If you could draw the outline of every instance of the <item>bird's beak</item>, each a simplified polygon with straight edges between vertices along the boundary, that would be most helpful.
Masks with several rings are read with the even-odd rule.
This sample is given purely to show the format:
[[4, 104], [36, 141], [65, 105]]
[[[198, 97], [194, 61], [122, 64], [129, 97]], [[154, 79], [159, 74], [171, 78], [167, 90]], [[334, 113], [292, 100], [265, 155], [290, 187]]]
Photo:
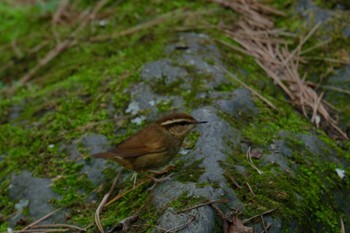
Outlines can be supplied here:
[[195, 124], [201, 124], [208, 123], [208, 121], [196, 121]]

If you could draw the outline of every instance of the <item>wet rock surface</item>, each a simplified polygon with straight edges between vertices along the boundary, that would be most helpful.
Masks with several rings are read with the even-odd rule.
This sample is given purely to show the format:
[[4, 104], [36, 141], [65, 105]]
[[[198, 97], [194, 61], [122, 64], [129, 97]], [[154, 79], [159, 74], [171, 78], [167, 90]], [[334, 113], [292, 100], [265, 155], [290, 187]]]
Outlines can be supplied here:
[[104, 178], [103, 171], [107, 168], [111, 168], [117, 170], [121, 169], [118, 165], [102, 159], [86, 160], [82, 158], [78, 149], [78, 145], [81, 143], [86, 150], [87, 150], [89, 154], [93, 154], [106, 151], [111, 147], [107, 139], [104, 135], [96, 134], [91, 134], [83, 136], [81, 139], [76, 140], [70, 145], [66, 148], [70, 158], [71, 159], [77, 161], [75, 162], [84, 165], [79, 173], [86, 174], [90, 181], [95, 185], [99, 185], [103, 182]]
[[230, 114], [234, 117], [239, 118], [241, 114], [245, 114], [246, 116], [253, 117], [257, 114], [258, 114], [258, 110], [254, 102], [251, 97], [250, 92], [249, 90], [245, 89], [237, 89], [229, 96], [231, 97], [226, 97], [226, 99], [219, 99], [216, 103], [219, 108], [220, 109], [226, 113]]
[[[18, 222], [19, 222], [21, 218], [25, 219], [24, 215], [22, 214], [24, 209], [28, 208], [30, 216], [33, 220], [39, 219], [55, 210], [50, 203], [51, 200], [61, 198], [50, 188], [51, 180], [46, 178], [39, 178], [33, 177], [31, 173], [27, 171], [23, 171], [22, 173], [12, 176], [10, 187], [9, 198], [13, 201], [17, 202], [17, 211], [15, 215], [11, 218], [10, 223], [13, 227]], [[45, 220], [42, 222], [47, 224], [51, 223], [64, 222], [64, 214], [60, 213], [55, 215], [49, 219]]]

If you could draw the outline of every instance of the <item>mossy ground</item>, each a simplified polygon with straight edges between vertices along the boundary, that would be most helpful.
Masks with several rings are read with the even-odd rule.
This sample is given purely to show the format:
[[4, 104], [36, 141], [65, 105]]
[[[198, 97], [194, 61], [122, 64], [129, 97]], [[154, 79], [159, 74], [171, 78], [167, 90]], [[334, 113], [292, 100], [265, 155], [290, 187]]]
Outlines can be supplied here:
[[[226, 9], [205, 1], [139, 1], [111, 2], [100, 12], [108, 14], [106, 26], [100, 27], [97, 21], [78, 34], [78, 45], [63, 52], [51, 62], [38, 71], [32, 81], [18, 88], [15, 93], [0, 100], [0, 204], [1, 214], [6, 217], [15, 211], [13, 202], [8, 199], [9, 183], [9, 175], [24, 169], [31, 171], [36, 177], [48, 177], [54, 179], [53, 189], [62, 196], [62, 200], [53, 200], [54, 206], [69, 208], [72, 214], [71, 223], [86, 226], [93, 221], [97, 203], [86, 203], [87, 195], [95, 189], [87, 177], [78, 173], [82, 165], [70, 161], [66, 152], [60, 148], [85, 134], [98, 133], [106, 135], [110, 141], [117, 142], [136, 130], [136, 125], [126, 127], [126, 134], [116, 136], [113, 115], [123, 115], [128, 104], [129, 96], [124, 90], [132, 84], [140, 80], [139, 75], [140, 68], [145, 62], [157, 60], [163, 56], [164, 45], [176, 35], [174, 28], [186, 26], [196, 31], [205, 32], [212, 37], [228, 41], [220, 31], [209, 29], [195, 29], [204, 22], [214, 25], [218, 23], [232, 23], [237, 19], [237, 15]], [[237, 193], [247, 208], [246, 216], [279, 206], [279, 213], [286, 219], [296, 218], [310, 212], [310, 223], [320, 222], [327, 229], [336, 230], [341, 213], [335, 212], [332, 204], [320, 205], [327, 194], [339, 186], [348, 184], [335, 183], [334, 164], [323, 164], [308, 166], [313, 162], [312, 155], [307, 155], [310, 160], [306, 162], [299, 154], [295, 154], [301, 174], [294, 178], [287, 174], [276, 181], [270, 166], [263, 168], [264, 176], [260, 176], [252, 171], [248, 181], [259, 196], [252, 197], [246, 187]], [[56, 43], [51, 33], [52, 27], [50, 15], [56, 10], [59, 1], [54, 0], [28, 5], [21, 5], [9, 0], [0, 3], [0, 15], [2, 35], [0, 39], [1, 65], [0, 71], [2, 94], [13, 83], [20, 79]], [[302, 133], [314, 128], [290, 107], [286, 107], [287, 103], [283, 94], [266, 76], [254, 62], [252, 58], [233, 52], [222, 46], [225, 63], [234, 70], [243, 70], [240, 77], [260, 91], [281, 110], [277, 114], [258, 101], [261, 114], [255, 119], [248, 119], [244, 122], [243, 137], [254, 146], [268, 146], [280, 130]], [[141, 219], [145, 231], [154, 226], [158, 212], [147, 205], [147, 184], [132, 192], [106, 210], [102, 215], [102, 223], [106, 226], [111, 226], [136, 211], [142, 212]], [[170, 15], [157, 26], [142, 30], [128, 36], [105, 40], [95, 43], [85, 39], [96, 35], [109, 36], [116, 32], [125, 30], [179, 9], [185, 9], [194, 15], [174, 20]], [[319, 74], [328, 74], [337, 67], [332, 63], [322, 60], [312, 61], [313, 66], [301, 67], [316, 77]], [[336, 46], [323, 47], [312, 51], [313, 56], [336, 54], [341, 54], [342, 46], [350, 46], [343, 38], [335, 34]], [[278, 18], [278, 25], [300, 34], [307, 28], [298, 17], [293, 16], [293, 20]], [[180, 94], [186, 99], [186, 108], [191, 109], [205, 103], [199, 103], [195, 98], [196, 90], [192, 93], [184, 91]], [[76, 1], [71, 10], [76, 15], [87, 7], [93, 5], [95, 1]], [[56, 31], [64, 38], [72, 32], [76, 25], [67, 24], [57, 25]], [[319, 132], [324, 141], [349, 159], [350, 155], [346, 153], [331, 140]], [[275, 3], [290, 16], [292, 7], [291, 2]], [[240, 153], [233, 162], [245, 165], [244, 155]], [[232, 85], [222, 87], [220, 91], [230, 91], [239, 85], [233, 82]], [[178, 208], [189, 204], [180, 200], [171, 204]], [[311, 47], [318, 43], [317, 39], [312, 39], [304, 46]], [[159, 105], [159, 112], [167, 111], [168, 103]], [[328, 179], [328, 187], [320, 187], [321, 179]], [[32, 53], [34, 47], [45, 42], [42, 49]], [[83, 147], [79, 150], [87, 160], [89, 156]], [[1, 221], [0, 231], [6, 230], [7, 224]], [[12, 118], [16, 110], [18, 106], [18, 117]], [[298, 184], [298, 188], [291, 187], [291, 183]], [[101, 199], [107, 186], [99, 194]], [[345, 143], [343, 147], [349, 149], [349, 143]], [[112, 181], [113, 172], [108, 172]], [[297, 194], [305, 198], [300, 201]], [[297, 209], [289, 208], [293, 203]], [[292, 141], [296, 146], [301, 147], [297, 142]], [[108, 108], [114, 109], [112, 114]]]
[[[263, 166], [260, 160], [253, 160], [264, 174], [260, 174], [250, 166], [245, 153], [240, 146], [235, 153], [229, 155], [229, 161], [226, 169], [243, 188], [239, 189], [232, 185], [239, 198], [245, 205], [243, 217], [248, 218], [277, 207], [277, 211], [272, 215], [282, 217], [286, 225], [286, 231], [299, 232], [305, 230], [313, 232], [336, 232], [339, 228], [339, 218], [348, 219], [336, 204], [334, 193], [338, 188], [345, 189], [349, 188], [349, 181], [342, 182], [334, 171], [340, 165], [329, 161], [331, 158], [322, 161], [318, 154], [314, 154], [307, 149], [300, 140], [296, 138], [296, 134], [302, 133], [306, 134], [316, 129], [311, 129], [309, 123], [299, 114], [289, 107], [285, 107], [276, 122], [276, 113], [269, 109], [260, 106], [260, 113], [256, 119], [245, 120], [241, 121], [234, 119], [232, 124], [241, 125], [243, 142], [254, 148], [262, 148], [264, 153], [280, 153], [271, 151], [270, 145], [276, 140], [285, 139], [287, 144], [294, 152], [289, 160], [290, 166], [296, 166], [296, 174], [288, 170], [284, 170], [276, 163]], [[337, 156], [339, 160], [345, 153], [349, 156], [347, 152], [338, 148], [323, 132], [317, 130], [317, 134], [330, 148], [338, 150], [330, 156]], [[241, 175], [233, 166], [240, 165], [248, 168], [247, 174]], [[279, 132], [292, 132], [290, 136], [284, 137], [280, 136]], [[299, 223], [297, 228], [287, 223]], [[245, 182], [249, 184], [254, 193], [253, 195]]]

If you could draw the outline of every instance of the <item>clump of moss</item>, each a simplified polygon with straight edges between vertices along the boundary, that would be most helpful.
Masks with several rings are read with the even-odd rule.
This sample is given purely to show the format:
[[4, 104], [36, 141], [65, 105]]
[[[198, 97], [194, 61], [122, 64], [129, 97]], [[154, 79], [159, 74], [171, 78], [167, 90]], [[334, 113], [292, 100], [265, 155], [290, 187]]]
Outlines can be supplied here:
[[189, 194], [185, 192], [184, 192], [177, 198], [169, 203], [168, 204], [167, 206], [172, 208], [176, 211], [180, 211], [187, 207], [190, 207], [199, 203], [206, 201], [205, 198], [201, 197], [199, 197], [189, 196]]
[[[342, 215], [341, 210], [335, 207], [335, 201], [333, 192], [338, 186], [340, 181], [334, 172], [337, 165], [331, 162], [331, 158], [325, 160], [321, 160], [318, 155], [312, 154], [299, 139], [293, 137], [292, 135], [307, 131], [311, 126], [299, 114], [294, 112], [290, 107], [285, 107], [280, 113], [276, 113], [264, 106], [257, 100], [260, 113], [256, 118], [251, 120], [243, 126], [242, 133], [243, 141], [253, 147], [264, 148], [268, 149], [271, 144], [276, 140], [282, 139], [279, 131], [289, 132], [289, 136], [283, 136], [283, 139], [292, 150], [293, 154], [290, 160], [291, 165], [297, 169], [293, 174], [286, 170], [281, 170], [278, 164], [273, 164], [262, 166], [260, 160], [255, 160], [255, 163], [263, 173], [261, 175], [252, 168], [246, 158], [245, 152], [238, 150], [235, 151], [235, 156], [229, 156], [228, 167], [226, 165], [227, 172], [233, 176], [239, 184], [244, 181], [248, 183], [241, 183], [241, 190], [233, 186], [239, 198], [245, 205], [244, 215], [247, 217], [275, 208], [279, 209], [275, 216], [279, 216], [286, 222], [296, 221], [301, 230], [306, 228], [315, 232], [320, 231], [334, 232], [338, 229], [339, 223], [339, 215]], [[240, 165], [246, 167], [248, 174], [242, 175], [231, 165]], [[331, 147], [337, 147], [333, 141], [325, 140], [326, 143], [330, 143]], [[310, 229], [310, 225], [314, 225], [317, 223], [318, 228]], [[322, 140], [324, 136], [319, 136]], [[278, 118], [274, 115], [279, 114]], [[253, 189], [254, 195], [250, 189]], [[307, 212], [307, 218], [304, 217]], [[325, 135], [321, 131], [321, 135]]]

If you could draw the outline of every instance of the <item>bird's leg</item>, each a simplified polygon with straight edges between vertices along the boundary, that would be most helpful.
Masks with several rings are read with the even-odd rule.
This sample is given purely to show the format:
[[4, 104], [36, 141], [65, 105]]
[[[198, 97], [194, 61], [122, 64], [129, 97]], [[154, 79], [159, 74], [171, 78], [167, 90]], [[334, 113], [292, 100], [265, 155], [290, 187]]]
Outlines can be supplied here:
[[133, 179], [133, 187], [137, 186], [136, 185], [137, 177], [137, 172], [134, 172], [130, 180], [132, 181]]
[[173, 174], [174, 173], [169, 174], [168, 176], [160, 178], [155, 178], [155, 176], [146, 175], [147, 177], [151, 179], [154, 183], [160, 183], [167, 180], [171, 180], [170, 179]]
[[151, 179], [154, 183], [148, 190], [152, 190], [157, 184], [167, 180], [170, 180], [172, 175], [174, 174], [172, 173], [168, 175], [168, 176], [160, 178], [159, 179], [154, 177], [155, 176], [146, 175], [147, 177]]

